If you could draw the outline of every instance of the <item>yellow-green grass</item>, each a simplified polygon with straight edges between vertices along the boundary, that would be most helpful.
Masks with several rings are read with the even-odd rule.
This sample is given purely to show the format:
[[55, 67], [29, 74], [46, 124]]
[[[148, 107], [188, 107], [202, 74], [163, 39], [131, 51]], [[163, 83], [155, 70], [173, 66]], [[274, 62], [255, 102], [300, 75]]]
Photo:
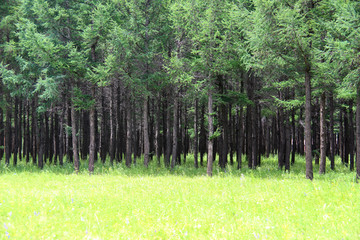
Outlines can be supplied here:
[[[72, 164], [67, 164], [63, 167], [46, 165], [41, 171], [34, 166], [20, 162], [18, 167], [6, 166], [1, 162], [0, 169], [0, 239], [193, 239], [360, 239], [360, 185], [354, 182], [354, 174], [340, 163], [336, 164], [336, 171], [330, 171], [324, 176], [315, 173], [313, 182], [305, 179], [304, 158], [299, 158], [289, 174], [277, 170], [276, 157], [262, 160], [262, 166], [256, 170], [250, 170], [245, 167], [239, 171], [229, 166], [224, 172], [215, 167], [213, 178], [205, 177], [205, 167], [194, 170], [190, 161], [184, 166], [179, 166], [172, 172], [162, 167], [158, 167], [155, 160], [147, 170], [139, 163], [130, 169], [121, 164], [113, 166], [97, 164], [95, 174], [89, 177], [84, 161], [79, 175], [72, 174]], [[314, 172], [319, 169], [315, 166]]]

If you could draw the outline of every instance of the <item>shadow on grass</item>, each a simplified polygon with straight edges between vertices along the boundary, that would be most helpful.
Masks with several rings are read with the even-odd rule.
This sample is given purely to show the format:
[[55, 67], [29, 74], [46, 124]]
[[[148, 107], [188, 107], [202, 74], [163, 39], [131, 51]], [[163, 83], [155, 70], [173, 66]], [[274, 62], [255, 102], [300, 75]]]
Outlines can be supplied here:
[[[155, 158], [151, 163], [147, 169], [143, 164], [142, 159], [137, 159], [137, 164], [133, 164], [129, 169], [124, 162], [116, 163], [112, 167], [108, 159], [104, 165], [98, 161], [95, 165], [94, 175], [110, 175], [119, 176], [140, 177], [149, 176], [153, 177], [162, 176], [172, 176], [197, 177], [206, 176], [206, 160], [203, 165], [196, 169], [194, 166], [194, 159], [191, 154], [187, 159], [186, 163], [177, 166], [173, 169], [166, 168], [163, 163], [163, 159], [160, 159], [160, 166]], [[229, 165], [224, 169], [219, 168], [218, 161], [214, 161], [213, 174], [214, 177], [247, 177], [269, 179], [305, 179], [305, 158], [302, 156], [296, 156], [296, 160], [295, 164], [291, 166], [290, 172], [282, 171], [278, 169], [277, 156], [275, 155], [268, 158], [262, 158], [261, 162], [261, 166], [255, 169], [248, 169], [246, 160], [242, 162], [242, 168], [238, 171], [236, 161], [233, 165]], [[0, 163], [0, 175], [7, 174], [34, 173], [48, 173], [60, 175], [70, 175], [75, 174], [73, 164], [65, 161], [63, 166], [46, 163], [42, 170], [31, 162], [19, 161], [16, 167], [12, 165], [12, 160], [10, 165], [5, 165], [3, 159]], [[350, 182], [356, 174], [342, 164], [340, 158], [336, 158], [336, 165], [334, 171], [330, 169], [328, 162], [326, 175], [318, 175], [319, 166], [314, 164], [314, 180], [335, 180], [347, 178]], [[81, 160], [79, 175], [88, 175], [88, 161]]]

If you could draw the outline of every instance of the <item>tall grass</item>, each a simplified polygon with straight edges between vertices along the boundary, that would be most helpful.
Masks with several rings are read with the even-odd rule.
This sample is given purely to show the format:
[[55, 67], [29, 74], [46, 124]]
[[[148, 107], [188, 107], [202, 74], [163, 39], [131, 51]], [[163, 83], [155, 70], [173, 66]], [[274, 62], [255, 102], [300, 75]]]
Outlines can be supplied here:
[[[128, 168], [122, 163], [113, 165], [97, 163], [94, 175], [88, 176], [86, 162], [82, 162], [79, 175], [74, 174], [72, 164], [66, 163], [63, 167], [46, 165], [42, 171], [35, 166], [22, 162], [16, 167], [4, 165], [3, 160], [0, 165], [0, 239], [193, 239], [360, 239], [360, 186], [354, 182], [354, 175], [337, 160], [336, 169], [321, 176], [315, 173], [313, 182], [305, 179], [304, 159], [299, 156], [290, 173], [285, 173], [277, 169], [276, 156], [263, 160], [261, 167], [253, 171], [245, 167], [239, 170], [229, 165], [224, 172], [215, 166], [213, 178], [207, 178], [205, 166], [195, 170], [190, 156], [186, 164], [176, 167], [173, 172], [157, 164], [155, 160], [146, 169], [139, 160], [137, 165]], [[319, 171], [316, 165], [314, 171]]]

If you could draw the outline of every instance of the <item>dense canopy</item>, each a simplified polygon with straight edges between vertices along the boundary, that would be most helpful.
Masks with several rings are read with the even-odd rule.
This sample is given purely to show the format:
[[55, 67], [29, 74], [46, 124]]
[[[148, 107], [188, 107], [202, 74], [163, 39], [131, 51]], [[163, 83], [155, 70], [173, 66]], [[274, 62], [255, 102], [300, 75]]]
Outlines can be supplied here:
[[33, 163], [42, 168], [45, 163], [62, 165], [64, 161], [73, 162], [75, 172], [79, 171], [79, 164], [86, 161], [92, 174], [95, 161], [117, 163], [124, 160], [129, 168], [140, 159], [146, 167], [152, 160], [169, 168], [184, 163], [190, 152], [194, 158], [194, 168], [207, 164], [207, 172], [211, 177], [213, 163], [225, 169], [227, 164], [236, 164], [240, 170], [244, 161], [252, 170], [261, 165], [261, 157], [277, 153], [279, 169], [289, 171], [297, 153], [306, 156], [306, 177], [313, 180], [313, 162], [320, 165], [320, 173], [325, 174], [327, 160], [333, 170], [335, 157], [339, 155], [343, 164], [360, 174], [360, 2], [347, 0], [150, 0], [5, 0], [0, 7], [0, 160], [16, 165], [19, 160]]

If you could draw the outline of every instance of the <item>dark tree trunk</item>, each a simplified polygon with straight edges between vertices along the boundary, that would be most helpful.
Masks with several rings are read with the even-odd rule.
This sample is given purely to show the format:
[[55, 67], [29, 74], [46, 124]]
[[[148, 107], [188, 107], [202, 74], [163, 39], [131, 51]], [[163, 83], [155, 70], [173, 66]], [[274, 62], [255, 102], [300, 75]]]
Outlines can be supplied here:
[[243, 127], [243, 108], [244, 107], [240, 106], [240, 114], [237, 109], [237, 117], [236, 142], [236, 158], [238, 165], [237, 164], [237, 169], [241, 169], [242, 167], [242, 148], [244, 140]]
[[42, 117], [43, 117], [42, 123], [43, 122], [44, 122], [44, 126], [42, 127], [45, 127], [44, 139], [45, 143], [44, 141], [43, 158], [43, 162], [46, 163], [49, 157], [49, 149], [51, 144], [52, 146], [53, 141], [49, 139], [49, 116], [48, 112], [45, 112]]
[[39, 151], [38, 152], [38, 167], [41, 169], [43, 169], [44, 163], [45, 147], [45, 143], [46, 139], [45, 134], [46, 129], [44, 129], [44, 113], [41, 113], [39, 116], [39, 123], [40, 124], [36, 123], [38, 125], [37, 130], [37, 143]]
[[60, 144], [59, 140], [60, 140], [58, 132], [59, 132], [59, 117], [57, 113], [53, 113], [52, 116], [52, 122], [53, 120], [51, 135], [54, 142], [54, 164], [57, 164], [57, 158], [58, 160], [60, 149], [59, 151]]
[[[4, 119], [3, 109], [4, 108], [0, 107], [0, 162], [3, 158], [4, 154], [4, 122], [3, 117]], [[0, 81], [0, 101], [3, 101], [3, 91], [2, 84]]]
[[353, 110], [353, 102], [354, 101], [350, 100], [349, 105], [349, 135], [347, 135], [347, 136], [349, 140], [349, 146], [350, 164], [350, 171], [354, 171], [354, 140], [355, 142], [354, 135], [354, 125], [353, 121], [354, 117]]
[[78, 149], [77, 142], [77, 135], [76, 137], [77, 131], [76, 122], [77, 118], [76, 117], [76, 112], [75, 107], [73, 104], [71, 107], [71, 114], [72, 138], [72, 142], [73, 158], [74, 168], [76, 175], [79, 171], [79, 165], [80, 165]]
[[278, 112], [278, 117], [279, 125], [280, 137], [279, 142], [280, 144], [278, 152], [278, 167], [281, 171], [282, 170], [285, 164], [285, 159], [286, 143], [285, 132], [284, 115], [284, 111], [282, 107], [281, 106]]
[[292, 121], [291, 119], [292, 136], [292, 143], [291, 160], [291, 165], [294, 165], [295, 161], [296, 145], [297, 147], [296, 140], [297, 139], [296, 136], [295, 117], [295, 109], [292, 109], [291, 115]]
[[214, 141], [213, 136], [214, 132], [213, 115], [213, 100], [212, 91], [210, 88], [208, 91], [208, 121], [209, 129], [208, 146], [207, 165], [207, 174], [208, 176], [212, 176], [213, 163], [214, 159], [213, 147]]
[[326, 168], [326, 128], [325, 103], [326, 105], [325, 91], [321, 94], [320, 103], [320, 159], [319, 174], [325, 174]]
[[30, 114], [30, 102], [28, 99], [27, 104], [27, 117], [26, 124], [27, 128], [26, 135], [26, 163], [29, 163], [30, 159], [30, 155], [32, 150], [31, 145], [31, 141], [32, 135], [31, 137], [30, 122]]
[[299, 148], [299, 154], [303, 156], [304, 154], [305, 147], [304, 146], [304, 128], [302, 124], [301, 125], [301, 121], [303, 118], [303, 110], [302, 108], [300, 109], [299, 120], [298, 135], [299, 141], [299, 145], [298, 150]]
[[38, 123], [37, 114], [37, 97], [35, 97], [32, 102], [32, 152], [33, 164], [36, 165], [37, 163], [37, 153], [38, 149], [37, 143], [38, 133], [37, 135], [38, 129], [37, 121]]
[[291, 143], [291, 131], [288, 111], [286, 111], [285, 114], [285, 154], [284, 160], [285, 166], [285, 171], [291, 172], [290, 171], [290, 161]]
[[82, 143], [81, 156], [83, 160], [85, 160], [89, 154], [90, 148], [89, 150], [90, 144], [90, 124], [91, 126], [90, 119], [90, 115], [89, 111], [83, 111], [82, 118], [83, 116], [82, 122], [83, 120], [82, 132], [83, 140], [82, 138]]
[[124, 149], [123, 144], [125, 138], [123, 132], [123, 125], [124, 127], [123, 120], [123, 115], [121, 109], [121, 89], [120, 82], [118, 82], [117, 91], [116, 113], [116, 120], [117, 118], [116, 127], [117, 131], [116, 144], [116, 160], [117, 162], [121, 162]]
[[194, 167], [197, 168], [198, 168], [198, 100], [196, 97], [195, 102], [194, 125]]
[[312, 154], [311, 127], [311, 81], [310, 66], [307, 66], [305, 73], [305, 126], [305, 147], [306, 169], [306, 178], [312, 180], [313, 178], [313, 169], [312, 158]]
[[170, 114], [171, 114], [170, 110], [169, 101], [166, 108], [166, 141], [164, 142], [165, 144], [166, 151], [165, 155], [164, 160], [165, 167], [170, 167], [171, 148], [172, 147], [171, 140], [171, 118]]
[[[67, 145], [66, 143], [67, 151], [67, 162], [73, 163], [73, 152], [72, 145], [73, 141], [72, 138], [72, 134], [67, 131]], [[69, 96], [67, 104], [67, 126], [72, 126], [72, 117], [71, 110], [72, 108], [71, 103], [71, 99]]]
[[115, 158], [116, 148], [116, 113], [114, 107], [115, 98], [113, 89], [114, 87], [112, 84], [110, 87], [110, 120], [109, 118], [110, 124], [110, 145], [109, 147], [110, 163], [112, 167]]
[[[164, 115], [161, 115], [161, 110], [160, 108], [161, 104], [161, 100], [159, 95], [156, 101], [157, 101], [158, 104], [155, 105], [156, 116], [155, 131], [155, 153], [157, 160], [158, 166], [162, 165], [160, 161], [162, 152], [161, 149], [161, 145], [162, 147], [161, 140], [160, 127], [161, 117], [159, 117]], [[165, 133], [164, 131], [163, 134]]]
[[349, 125], [348, 112], [345, 108], [344, 111], [344, 133], [343, 137], [344, 143], [344, 163], [347, 168], [349, 165], [349, 153], [350, 147], [349, 149], [350, 144], [350, 140], [349, 137], [351, 133], [350, 132]]
[[257, 107], [258, 103], [256, 101], [255, 104], [252, 114], [252, 125], [251, 123], [252, 129], [251, 142], [252, 146], [252, 150], [251, 155], [252, 155], [251, 168], [255, 170], [258, 165], [258, 148], [257, 129]]
[[127, 96], [127, 99], [125, 100], [126, 108], [125, 106], [126, 112], [126, 159], [125, 159], [127, 168], [128, 167], [130, 167], [132, 163], [132, 135], [131, 120], [132, 116], [131, 115], [132, 110], [131, 107], [131, 103], [129, 97], [131, 96]]
[[107, 143], [106, 139], [107, 133], [107, 125], [106, 121], [107, 119], [107, 115], [105, 107], [105, 96], [103, 88], [101, 90], [101, 117], [102, 115], [101, 122], [101, 127], [100, 146], [100, 152], [101, 162], [104, 164], [106, 160], [107, 150]]
[[344, 137], [343, 139], [344, 133], [344, 118], [343, 109], [341, 106], [339, 113], [339, 120], [340, 118], [339, 125], [339, 138], [338, 142], [339, 156], [340, 154], [342, 164], [344, 164], [345, 153], [344, 150]]
[[58, 135], [55, 136], [54, 132], [58, 127], [58, 122], [57, 115], [55, 112], [51, 112], [50, 117], [50, 130], [48, 138], [49, 146], [49, 161], [50, 165], [53, 161], [55, 165], [57, 164], [58, 148]]
[[330, 121], [329, 125], [330, 137], [329, 139], [330, 143], [330, 155], [331, 169], [334, 170], [335, 170], [335, 145], [334, 126], [334, 107], [333, 92], [331, 92], [329, 96], [329, 100], [330, 116]]
[[[92, 174], [94, 172], [94, 168], [96, 149], [96, 139], [95, 132], [95, 106], [92, 106], [90, 110], [89, 119], [90, 126], [89, 127], [90, 135], [89, 154], [89, 163], [88, 168], [89, 174]], [[93, 88], [93, 95], [95, 90]]]
[[144, 147], [144, 164], [147, 168], [149, 164], [150, 145], [149, 138], [149, 99], [146, 95], [144, 102], [143, 111], [143, 129]]
[[358, 85], [357, 88], [356, 108], [356, 177], [357, 183], [360, 178], [360, 85]]
[[13, 165], [16, 166], [17, 164], [18, 151], [19, 143], [19, 136], [18, 132], [19, 126], [18, 113], [19, 101], [17, 97], [15, 97], [14, 115], [14, 133], [13, 140], [14, 144], [13, 155]]
[[200, 130], [199, 143], [200, 161], [200, 166], [202, 166], [204, 165], [203, 162], [204, 155], [206, 151], [206, 142], [207, 142], [206, 138], [205, 121], [205, 106], [203, 103], [201, 107], [200, 125]]
[[173, 131], [172, 150], [171, 169], [174, 169], [176, 162], [178, 147], [178, 136], [179, 114], [179, 99], [177, 89], [175, 89], [175, 93], [176, 93], [174, 101], [174, 106]]
[[11, 99], [9, 94], [7, 94], [6, 97], [7, 102], [6, 105], [6, 119], [5, 138], [5, 164], [8, 165], [9, 165], [11, 156], [12, 146], [12, 138], [11, 125], [12, 119], [12, 106]]

